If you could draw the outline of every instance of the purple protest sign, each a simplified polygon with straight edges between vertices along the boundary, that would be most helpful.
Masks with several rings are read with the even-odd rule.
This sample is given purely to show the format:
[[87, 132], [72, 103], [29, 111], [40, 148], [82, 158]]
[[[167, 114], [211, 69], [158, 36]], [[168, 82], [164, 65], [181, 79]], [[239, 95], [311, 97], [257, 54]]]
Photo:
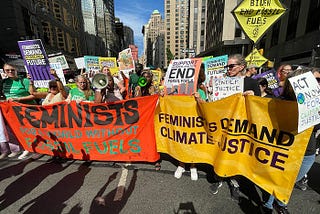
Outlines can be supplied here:
[[50, 68], [49, 61], [41, 41], [42, 40], [38, 39], [36, 40], [32, 40], [18, 41], [18, 43], [23, 60], [24, 58], [24, 63], [27, 70], [29, 74], [30, 74], [35, 86], [38, 87], [48, 87], [48, 82], [54, 77], [50, 75]]
[[274, 96], [279, 97], [281, 95], [282, 91], [282, 87], [279, 87], [279, 82], [280, 82], [276, 72], [274, 69], [272, 69], [265, 72], [254, 76], [253, 78], [255, 79], [262, 78], [266, 78], [268, 82], [268, 86], [271, 90], [272, 89]]

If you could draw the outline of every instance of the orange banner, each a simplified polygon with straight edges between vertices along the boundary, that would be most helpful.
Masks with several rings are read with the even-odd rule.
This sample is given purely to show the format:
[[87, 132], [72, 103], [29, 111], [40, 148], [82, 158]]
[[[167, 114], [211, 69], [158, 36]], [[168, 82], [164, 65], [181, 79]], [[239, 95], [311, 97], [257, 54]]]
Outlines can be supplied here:
[[53, 105], [43, 106], [39, 106], [25, 105], [13, 102], [4, 102], [0, 104], [2, 112], [24, 149], [33, 152], [75, 159], [111, 161], [141, 161], [154, 162], [159, 159], [159, 155], [156, 149], [153, 121], [158, 95], [131, 99], [108, 104], [98, 104], [82, 102], [81, 103], [71, 102], [72, 103], [61, 102]]

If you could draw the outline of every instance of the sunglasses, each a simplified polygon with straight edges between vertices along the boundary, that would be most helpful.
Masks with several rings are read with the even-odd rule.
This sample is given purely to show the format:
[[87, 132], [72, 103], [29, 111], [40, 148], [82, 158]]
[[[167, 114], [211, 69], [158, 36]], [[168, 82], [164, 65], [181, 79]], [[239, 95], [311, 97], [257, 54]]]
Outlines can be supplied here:
[[48, 88], [53, 88], [54, 89], [58, 87], [56, 86], [51, 86]]
[[230, 64], [228, 65], [227, 65], [223, 68], [228, 69], [232, 69], [236, 66], [241, 64]]
[[14, 73], [15, 69], [4, 69], [5, 72], [13, 71]]
[[317, 82], [320, 84], [320, 77], [316, 77]]

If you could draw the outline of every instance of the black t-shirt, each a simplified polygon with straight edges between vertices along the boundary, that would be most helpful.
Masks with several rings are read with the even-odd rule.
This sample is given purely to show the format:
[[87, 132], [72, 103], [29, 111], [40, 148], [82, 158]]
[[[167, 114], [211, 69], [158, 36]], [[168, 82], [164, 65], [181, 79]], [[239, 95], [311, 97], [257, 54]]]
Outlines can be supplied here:
[[258, 81], [249, 77], [245, 77], [244, 80], [244, 91], [246, 91], [250, 90], [254, 91], [254, 95], [257, 96], [261, 96], [261, 92], [259, 86]]

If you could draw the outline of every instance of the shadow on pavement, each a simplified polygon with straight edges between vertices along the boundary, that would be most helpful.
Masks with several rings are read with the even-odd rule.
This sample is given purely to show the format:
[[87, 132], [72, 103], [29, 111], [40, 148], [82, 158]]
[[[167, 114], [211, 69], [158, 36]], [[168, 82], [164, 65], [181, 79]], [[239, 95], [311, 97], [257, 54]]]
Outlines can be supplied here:
[[118, 172], [116, 172], [110, 176], [108, 180], [105, 185], [101, 188], [92, 202], [90, 208], [90, 213], [95, 214], [115, 213], [119, 213], [123, 209], [127, 202], [135, 187], [135, 185], [137, 178], [137, 169], [135, 169], [129, 185], [127, 189], [124, 190], [124, 194], [120, 200], [115, 200], [115, 197], [117, 192], [117, 188], [116, 188], [107, 194], [103, 196], [102, 196], [108, 185], [114, 180], [115, 180]]
[[1, 181], [10, 177], [15, 176], [16, 176], [23, 173], [24, 169], [27, 165], [33, 161], [32, 159], [27, 159], [23, 161], [21, 161], [17, 164], [9, 166], [0, 170], [0, 181]]
[[[19, 212], [23, 212], [26, 206], [32, 205], [23, 213], [28, 213], [32, 214], [37, 213], [61, 213], [66, 206], [65, 202], [69, 199], [80, 189], [84, 182], [85, 177], [91, 170], [90, 166], [91, 162], [84, 162], [79, 166], [77, 171], [67, 175], [63, 178], [54, 186], [46, 192], [42, 194], [36, 198], [28, 202], [22, 206], [19, 210]], [[76, 206], [72, 208], [72, 212], [76, 213], [76, 210], [82, 209], [78, 203]]]
[[308, 186], [318, 193], [319, 195], [320, 193], [320, 184], [319, 180], [320, 176], [320, 163], [316, 162], [315, 161], [312, 167], [308, 173], [308, 177], [309, 181], [308, 182]]

